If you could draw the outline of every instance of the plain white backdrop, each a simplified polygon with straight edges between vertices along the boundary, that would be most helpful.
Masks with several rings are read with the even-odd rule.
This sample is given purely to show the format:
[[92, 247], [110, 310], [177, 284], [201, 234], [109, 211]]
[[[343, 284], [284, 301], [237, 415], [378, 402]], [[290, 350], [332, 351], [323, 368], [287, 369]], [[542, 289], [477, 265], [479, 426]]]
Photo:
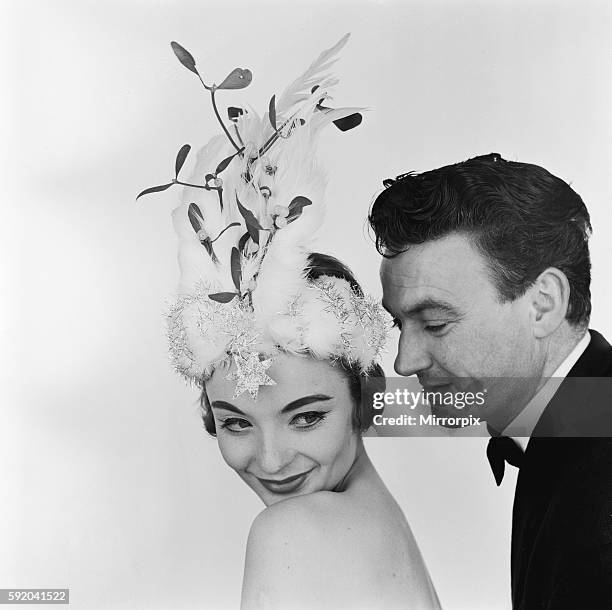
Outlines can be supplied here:
[[[0, 356], [0, 587], [70, 587], [73, 608], [236, 608], [239, 602], [244, 548], [250, 522], [263, 506], [226, 465], [198, 420], [196, 392], [183, 384], [169, 368], [161, 313], [178, 277], [170, 213], [179, 192], [171, 191], [134, 203], [138, 191], [171, 178], [175, 154], [182, 144], [202, 145], [217, 130], [207, 97], [195, 77], [179, 64], [168, 45], [174, 39], [191, 51], [207, 79], [219, 81], [234, 67], [250, 68], [255, 76], [249, 89], [219, 94], [221, 107], [249, 103], [263, 113], [272, 94], [278, 94], [322, 51], [348, 32], [353, 33], [336, 70], [342, 81], [334, 103], [369, 107], [361, 127], [345, 134], [329, 130], [320, 147], [329, 170], [328, 219], [318, 247], [347, 261], [368, 291], [381, 295], [377, 277], [379, 259], [365, 230], [366, 213], [384, 178], [411, 170], [424, 170], [494, 151], [509, 159], [537, 163], [573, 184], [592, 214], [593, 326], [611, 338], [612, 184], [612, 9], [605, 1], [414, 1], [240, 2], [27, 0], [2, 2], [2, 214], [0, 218]], [[367, 440], [369, 452], [409, 519], [445, 609], [509, 609], [509, 543], [514, 471], [496, 488], [485, 457], [485, 439], [380, 438]], [[396, 336], [384, 361], [391, 373]]]

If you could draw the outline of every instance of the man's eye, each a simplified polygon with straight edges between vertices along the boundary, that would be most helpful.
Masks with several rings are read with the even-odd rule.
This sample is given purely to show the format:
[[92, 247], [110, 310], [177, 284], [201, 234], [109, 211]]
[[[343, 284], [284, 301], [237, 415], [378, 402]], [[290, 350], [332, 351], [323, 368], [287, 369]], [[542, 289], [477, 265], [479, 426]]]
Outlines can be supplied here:
[[291, 424], [292, 424], [299, 428], [308, 428], [313, 426], [325, 419], [327, 413], [319, 411], [311, 411], [298, 414], [291, 420]]
[[231, 432], [239, 432], [251, 426], [250, 421], [249, 423], [246, 419], [230, 417], [222, 420], [221, 427], [230, 431]]
[[443, 331], [448, 327], [448, 323], [440, 323], [436, 324], [427, 324], [425, 325], [425, 329], [429, 332], [434, 334], [439, 333]]
[[392, 326], [401, 330], [402, 326], [402, 325], [401, 321], [397, 318], [394, 317]]

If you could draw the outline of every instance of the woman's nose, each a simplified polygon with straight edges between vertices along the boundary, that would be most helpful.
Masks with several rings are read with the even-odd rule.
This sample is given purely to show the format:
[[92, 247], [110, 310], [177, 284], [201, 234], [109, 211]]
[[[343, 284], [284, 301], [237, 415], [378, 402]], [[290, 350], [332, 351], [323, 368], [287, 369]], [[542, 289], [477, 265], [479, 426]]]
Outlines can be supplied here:
[[261, 435], [258, 442], [256, 458], [259, 469], [266, 474], [275, 474], [282, 471], [286, 465], [291, 462], [294, 452], [284, 438], [282, 434], [273, 431], [270, 433]]
[[420, 337], [415, 333], [411, 333], [404, 327], [401, 332], [398, 347], [398, 352], [394, 364], [394, 369], [399, 375], [406, 376], [417, 374], [422, 371], [426, 370], [432, 366], [432, 358], [430, 354], [424, 337]]

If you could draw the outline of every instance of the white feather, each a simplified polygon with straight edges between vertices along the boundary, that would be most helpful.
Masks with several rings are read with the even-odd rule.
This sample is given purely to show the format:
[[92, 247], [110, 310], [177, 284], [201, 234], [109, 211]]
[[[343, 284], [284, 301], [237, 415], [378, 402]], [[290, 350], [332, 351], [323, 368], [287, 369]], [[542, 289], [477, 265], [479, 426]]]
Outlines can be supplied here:
[[312, 204], [303, 208], [301, 216], [283, 228], [276, 231], [267, 249], [257, 280], [257, 287], [253, 295], [253, 303], [257, 318], [262, 325], [266, 325], [274, 316], [285, 311], [288, 303], [300, 290], [304, 283], [307, 261], [311, 243], [322, 223], [324, 215], [324, 205], [325, 175], [315, 162], [316, 134], [306, 125], [297, 129], [290, 138], [282, 142], [273, 155], [273, 163], [278, 163], [278, 167], [272, 183], [272, 192], [269, 203], [288, 206], [295, 197], [300, 196], [308, 198]]
[[347, 33], [332, 47], [322, 52], [308, 68], [305, 72], [286, 88], [276, 103], [276, 109], [277, 117], [281, 118], [285, 118], [289, 110], [297, 103], [302, 101], [310, 96], [312, 87], [316, 85], [322, 85], [322, 83], [327, 76], [325, 73], [338, 59], [337, 55], [346, 44], [351, 34]]
[[327, 110], [323, 112], [318, 112], [311, 118], [311, 128], [315, 130], [319, 130], [335, 120], [341, 119], [356, 113], [362, 113], [368, 110], [367, 108], [359, 107], [343, 107], [341, 108]]
[[217, 267], [200, 242], [188, 218], [188, 204], [182, 204], [173, 210], [172, 217], [175, 230], [179, 239], [178, 250], [178, 259], [180, 274], [178, 293], [187, 293], [194, 292], [198, 283], [203, 282], [220, 285], [220, 278]]
[[253, 279], [255, 275], [258, 271], [260, 266], [260, 261], [256, 256], [249, 257], [242, 257], [241, 276], [241, 292], [243, 292], [250, 288], [250, 284]]
[[[204, 227], [209, 236], [215, 237], [225, 225], [226, 215], [221, 212], [216, 192], [192, 187], [184, 187], [182, 194], [181, 201], [186, 204], [194, 203], [200, 208], [204, 221]], [[221, 134], [213, 138], [198, 151], [195, 165], [187, 182], [191, 184], [204, 185], [206, 174], [213, 173], [220, 161], [231, 153], [232, 149], [225, 136]]]

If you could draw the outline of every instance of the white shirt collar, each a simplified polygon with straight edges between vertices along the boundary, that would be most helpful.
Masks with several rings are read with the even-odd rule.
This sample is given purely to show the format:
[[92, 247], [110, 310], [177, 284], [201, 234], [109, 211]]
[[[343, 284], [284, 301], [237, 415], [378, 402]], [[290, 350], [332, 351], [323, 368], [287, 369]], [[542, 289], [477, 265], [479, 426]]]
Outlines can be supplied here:
[[591, 338], [587, 330], [584, 335], [543, 386], [532, 398], [518, 415], [503, 431], [501, 435], [514, 437], [524, 449], [538, 421], [564, 379], [587, 348]]

